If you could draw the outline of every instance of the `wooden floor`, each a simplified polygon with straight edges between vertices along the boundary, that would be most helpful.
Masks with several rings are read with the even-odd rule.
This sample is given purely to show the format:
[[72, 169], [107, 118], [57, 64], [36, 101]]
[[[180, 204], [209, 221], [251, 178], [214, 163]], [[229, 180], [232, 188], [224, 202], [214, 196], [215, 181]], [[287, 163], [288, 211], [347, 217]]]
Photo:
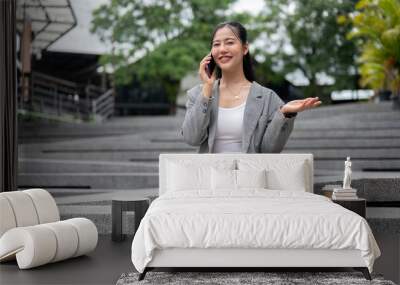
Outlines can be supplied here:
[[27, 270], [19, 270], [16, 262], [9, 262], [0, 264], [0, 285], [32, 284], [36, 285], [51, 284], [115, 284], [122, 273], [135, 271], [130, 258], [132, 237], [122, 242], [118, 243], [111, 241], [110, 236], [101, 235], [96, 250], [87, 256], [83, 256]]

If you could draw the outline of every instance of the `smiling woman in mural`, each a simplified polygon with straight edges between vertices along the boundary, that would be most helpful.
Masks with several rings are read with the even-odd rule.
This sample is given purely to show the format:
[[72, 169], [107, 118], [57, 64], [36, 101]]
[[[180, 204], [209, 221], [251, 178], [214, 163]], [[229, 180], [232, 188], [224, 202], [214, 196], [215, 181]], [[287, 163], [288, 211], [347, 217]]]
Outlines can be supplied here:
[[321, 102], [318, 97], [291, 101], [286, 104], [271, 90], [262, 86], [255, 81], [250, 56], [246, 30], [239, 22], [227, 22], [218, 24], [213, 33], [211, 43], [211, 52], [200, 61], [199, 75], [203, 83], [194, 87], [188, 91], [188, 100], [186, 104], [186, 113], [182, 128], [182, 134], [184, 139], [188, 144], [199, 147], [199, 153], [217, 153], [232, 152], [255, 153], [280, 153], [287, 141], [292, 130], [297, 113], [320, 105]]

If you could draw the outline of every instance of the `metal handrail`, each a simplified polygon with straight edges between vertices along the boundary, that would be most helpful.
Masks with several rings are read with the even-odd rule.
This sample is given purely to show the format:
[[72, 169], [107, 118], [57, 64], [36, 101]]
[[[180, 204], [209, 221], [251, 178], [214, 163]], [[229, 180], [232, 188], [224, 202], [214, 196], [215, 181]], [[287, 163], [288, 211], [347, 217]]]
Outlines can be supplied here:
[[69, 86], [73, 88], [77, 88], [79, 86], [74, 82], [62, 79], [45, 74], [38, 72], [32, 72], [32, 79], [36, 80], [39, 79], [39, 80], [42, 79], [46, 80], [48, 82], [53, 82], [58, 84], [61, 85]]
[[96, 99], [92, 101], [92, 112], [93, 114], [104, 118], [108, 118], [113, 115], [114, 112], [115, 100], [113, 95], [113, 91], [114, 90], [110, 89]]
[[32, 73], [30, 88], [31, 100], [31, 106], [32, 111], [38, 111], [44, 113], [56, 114], [60, 116], [68, 115], [72, 115], [78, 119], [83, 120], [90, 120], [101, 121], [112, 116], [114, 113], [115, 100], [112, 89], [104, 91], [101, 87], [93, 85], [80, 86], [73, 82], [37, 72]]

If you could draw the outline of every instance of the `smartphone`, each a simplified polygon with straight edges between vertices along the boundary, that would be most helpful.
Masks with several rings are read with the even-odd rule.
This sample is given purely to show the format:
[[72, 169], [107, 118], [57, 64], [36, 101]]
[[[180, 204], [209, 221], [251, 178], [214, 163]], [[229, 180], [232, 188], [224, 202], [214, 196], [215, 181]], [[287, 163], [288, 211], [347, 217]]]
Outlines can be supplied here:
[[209, 78], [211, 78], [212, 75], [215, 68], [216, 64], [211, 54], [211, 60], [206, 66], [206, 72]]

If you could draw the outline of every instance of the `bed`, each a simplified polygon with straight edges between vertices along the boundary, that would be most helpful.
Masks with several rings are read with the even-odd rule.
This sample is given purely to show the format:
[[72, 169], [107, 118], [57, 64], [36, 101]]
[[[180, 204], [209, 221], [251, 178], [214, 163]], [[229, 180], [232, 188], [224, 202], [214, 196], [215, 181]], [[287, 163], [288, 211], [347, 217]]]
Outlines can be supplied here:
[[241, 154], [161, 154], [159, 160], [159, 198], [154, 200], [141, 222], [132, 242], [132, 261], [136, 269], [141, 273], [138, 279], [143, 279], [148, 271], [156, 268], [191, 267], [198, 268], [211, 267], [236, 268], [242, 271], [246, 268], [295, 267], [350, 267], [362, 271], [366, 279], [370, 280], [374, 262], [380, 255], [380, 251], [369, 226], [365, 219], [333, 202], [326, 197], [313, 194], [313, 156], [309, 154]]

